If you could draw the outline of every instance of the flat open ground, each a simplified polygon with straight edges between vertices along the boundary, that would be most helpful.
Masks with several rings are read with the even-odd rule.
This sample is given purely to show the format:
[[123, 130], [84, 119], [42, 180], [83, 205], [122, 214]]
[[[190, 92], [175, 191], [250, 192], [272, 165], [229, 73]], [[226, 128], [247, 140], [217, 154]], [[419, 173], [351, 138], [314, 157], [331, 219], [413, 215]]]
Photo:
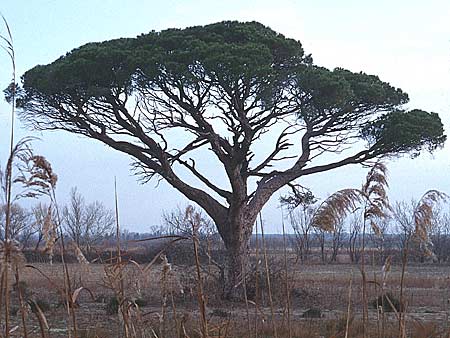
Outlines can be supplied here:
[[[312, 328], [333, 325], [338, 326], [345, 322], [348, 309], [349, 290], [351, 294], [350, 308], [352, 321], [361, 317], [361, 274], [358, 267], [349, 265], [291, 265], [291, 303], [290, 314], [292, 325], [307, 325], [311, 333], [308, 337], [321, 336]], [[198, 315], [197, 296], [194, 267], [173, 267], [169, 273], [163, 274], [161, 265], [155, 265], [145, 273], [140, 270], [144, 267], [131, 264], [123, 271], [126, 296], [140, 305], [139, 310], [140, 325], [145, 325], [147, 332], [154, 331], [158, 338], [162, 330], [170, 331], [176, 325], [195, 331]], [[86, 290], [81, 291], [77, 301], [79, 305], [75, 310], [78, 327], [83, 331], [84, 337], [116, 337], [120, 324], [117, 316], [109, 303], [114, 294], [107, 282], [104, 265], [98, 264], [82, 265], [70, 263], [69, 267], [73, 290], [82, 287], [89, 289], [92, 295]], [[433, 325], [437, 327], [448, 327], [448, 305], [450, 281], [450, 266], [427, 266], [408, 266], [405, 276], [405, 294], [407, 302], [407, 321], [413, 326]], [[64, 285], [62, 264], [33, 264], [37, 269], [25, 267], [21, 270], [21, 280], [26, 283], [25, 290], [26, 296], [44, 304], [46, 317], [50, 328], [50, 337], [67, 336], [67, 313], [62, 295], [57, 291]], [[207, 315], [212, 327], [217, 326], [217, 331], [239, 327], [241, 331], [249, 324], [264, 327], [270, 331], [271, 311], [267, 296], [256, 315], [253, 301], [248, 302], [249, 318], [245, 302], [237, 304], [224, 302], [218, 297], [220, 286], [214, 281], [205, 278], [204, 291], [207, 303]], [[275, 320], [281, 328], [287, 325], [286, 299], [284, 291], [286, 287], [282, 279], [275, 278], [272, 283]], [[380, 293], [379, 281], [381, 277], [381, 267], [367, 267], [369, 303]], [[401, 271], [400, 267], [394, 266], [389, 274], [384, 288], [394, 295], [399, 295]], [[31, 311], [27, 319], [32, 336], [40, 336], [38, 321]], [[14, 325], [19, 325], [18, 301], [12, 291], [12, 308], [17, 314], [13, 317]], [[372, 325], [376, 325], [381, 315], [370, 304], [369, 317]], [[305, 311], [312, 308], [321, 310], [320, 318], [304, 318]], [[386, 324], [395, 326], [396, 314], [391, 312], [384, 315]]]

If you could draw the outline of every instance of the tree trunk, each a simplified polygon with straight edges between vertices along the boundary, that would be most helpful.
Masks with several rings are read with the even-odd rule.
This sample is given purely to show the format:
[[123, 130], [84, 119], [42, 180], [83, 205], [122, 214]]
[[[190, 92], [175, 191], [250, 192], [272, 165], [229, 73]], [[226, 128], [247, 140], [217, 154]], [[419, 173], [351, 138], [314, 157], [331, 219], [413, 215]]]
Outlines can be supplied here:
[[225, 272], [225, 276], [223, 294], [224, 299], [235, 301], [244, 301], [244, 279], [247, 269], [248, 259], [248, 242], [243, 243], [237, 243], [231, 247], [226, 248], [227, 252]]
[[244, 301], [244, 277], [248, 270], [249, 241], [252, 234], [254, 220], [244, 217], [242, 212], [241, 217], [233, 217], [226, 227], [220, 227], [227, 230], [220, 234], [224, 242], [226, 251], [226, 262], [223, 286], [223, 295], [224, 299], [235, 301]]

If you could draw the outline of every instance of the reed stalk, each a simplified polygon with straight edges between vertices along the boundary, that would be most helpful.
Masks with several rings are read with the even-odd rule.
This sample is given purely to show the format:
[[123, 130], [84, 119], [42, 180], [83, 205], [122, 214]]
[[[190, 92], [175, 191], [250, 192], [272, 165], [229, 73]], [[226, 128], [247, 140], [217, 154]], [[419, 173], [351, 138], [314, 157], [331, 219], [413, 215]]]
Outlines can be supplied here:
[[[372, 262], [373, 276], [373, 280], [375, 291], [375, 295], [378, 295], [378, 285], [377, 278], [375, 270], [375, 257], [373, 252], [372, 254]], [[377, 334], [378, 338], [381, 338], [380, 318], [380, 313], [379, 309], [378, 296], [376, 299], [376, 303], [377, 323]]]
[[348, 301], [347, 310], [346, 326], [345, 331], [345, 338], [348, 338], [350, 324], [351, 312], [351, 303], [352, 289], [353, 275], [353, 271], [352, 269], [349, 283], [348, 294], [348, 298], [347, 303]]
[[114, 177], [114, 193], [115, 209], [116, 231], [116, 248], [117, 252], [116, 261], [116, 265], [118, 268], [119, 289], [115, 290], [117, 299], [119, 306], [119, 311], [118, 315], [121, 314], [123, 322], [123, 331], [126, 338], [130, 337], [129, 336], [128, 313], [126, 308], [125, 299], [124, 282], [123, 278], [121, 248], [120, 232], [119, 211], [118, 201], [117, 182], [116, 177]]
[[175, 323], [177, 335], [177, 338], [181, 338], [181, 328], [178, 319], [177, 311], [176, 306], [173, 295], [173, 291], [171, 290], [170, 289], [171, 303], [173, 316]]
[[288, 330], [289, 338], [292, 338], [292, 332], [291, 313], [290, 288], [288, 270], [287, 246], [286, 240], [286, 236], [284, 218], [282, 213], [282, 225], [283, 247], [284, 260], [285, 278], [285, 284], [286, 300], [287, 318]]
[[255, 316], [254, 314], [255, 322], [255, 338], [258, 338], [258, 327], [259, 315], [258, 317], [259, 303], [258, 301], [259, 297], [259, 246], [258, 225], [258, 221], [256, 221], [255, 224], [256, 229], [255, 230], [255, 262], [256, 260], [255, 267]]
[[366, 224], [366, 220], [364, 217], [363, 224], [362, 243], [361, 264], [362, 286], [362, 298], [363, 312], [362, 310], [363, 316], [363, 337], [366, 338], [367, 336], [368, 309], [367, 285], [367, 279], [365, 269], [365, 246]]
[[402, 267], [400, 285], [400, 298], [399, 296], [400, 304], [400, 310], [398, 316], [398, 322], [399, 338], [403, 338], [406, 337], [405, 316], [404, 311], [406, 311], [406, 306], [404, 296], [404, 291], [405, 275], [408, 258], [409, 246], [410, 237], [406, 240], [406, 245], [403, 249], [402, 256]]
[[[62, 220], [57, 202], [56, 195], [55, 186], [53, 185], [51, 186], [50, 197], [52, 202], [55, 207], [57, 218], [57, 228], [59, 231], [60, 244], [61, 254], [61, 259], [63, 268], [63, 272], [64, 288], [66, 297], [66, 304], [68, 315], [72, 322], [72, 326], [74, 338], [78, 338], [78, 333], [76, 315], [73, 302], [72, 301], [72, 289], [69, 269], [67, 264], [65, 260], [66, 248], [64, 239], [64, 235], [62, 231]], [[69, 328], [68, 333], [69, 338], [71, 337], [70, 329]]]
[[[5, 236], [3, 247], [4, 251], [4, 259], [2, 273], [2, 283], [0, 292], [4, 292], [5, 314], [5, 338], [10, 338], [10, 310], [9, 287], [9, 268], [8, 266], [10, 258], [10, 234], [11, 212], [12, 180], [13, 151], [14, 147], [14, 133], [15, 111], [16, 89], [16, 74], [15, 53], [12, 34], [9, 26], [4, 16], [2, 14], [2, 18], [7, 31], [7, 36], [0, 35], [0, 37], [6, 44], [6, 46], [2, 46], [9, 56], [11, 62], [12, 78], [10, 86], [11, 92], [11, 98], [10, 102], [11, 106], [10, 146], [10, 154], [6, 170], [6, 205]], [[0, 324], [1, 322], [1, 311], [0, 313]]]
[[28, 332], [26, 324], [26, 310], [23, 295], [23, 291], [21, 287], [20, 286], [20, 281], [19, 268], [17, 265], [15, 268], [15, 282], [17, 286], [17, 290], [19, 301], [21, 315], [21, 319], [23, 328], [23, 338], [28, 338]]
[[249, 304], [247, 290], [247, 281], [246, 283], [247, 275], [247, 263], [246, 261], [243, 265], [242, 269], [243, 281], [242, 286], [243, 284], [243, 289], [245, 305], [247, 324], [247, 334], [250, 338], [251, 332], [251, 326], [249, 308]]
[[192, 236], [195, 258], [196, 271], [197, 283], [197, 288], [199, 309], [201, 318], [201, 324], [202, 338], [208, 338], [209, 336], [208, 329], [208, 325], [206, 315], [206, 307], [204, 294], [203, 289], [203, 284], [201, 274], [201, 269], [199, 257], [198, 242], [198, 238], [196, 226], [193, 221], [192, 226]]
[[261, 231], [262, 240], [263, 252], [266, 274], [266, 279], [268, 291], [269, 302], [271, 314], [271, 318], [273, 331], [274, 335], [275, 338], [278, 338], [277, 329], [275, 319], [275, 314], [273, 301], [271, 284], [270, 275], [270, 271], [268, 262], [267, 251], [264, 233], [264, 228], [261, 213], [259, 215]]

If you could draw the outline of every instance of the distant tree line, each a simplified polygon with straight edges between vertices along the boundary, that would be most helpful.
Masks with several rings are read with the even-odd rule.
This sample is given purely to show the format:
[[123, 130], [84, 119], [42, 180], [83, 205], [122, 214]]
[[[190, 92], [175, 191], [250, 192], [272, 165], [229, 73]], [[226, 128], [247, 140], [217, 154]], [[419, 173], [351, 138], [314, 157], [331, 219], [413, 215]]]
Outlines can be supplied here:
[[[365, 254], [368, 261], [375, 260], [375, 264], [382, 264], [389, 255], [395, 260], [401, 258], [397, 253], [402, 252], [409, 241], [409, 260], [415, 262], [427, 262], [442, 263], [450, 261], [450, 212], [442, 207], [433, 209], [432, 226], [430, 237], [432, 254], [426, 252], [414, 238], [414, 227], [413, 212], [415, 201], [394, 203], [390, 217], [378, 222], [380, 233], [376, 234], [368, 227], [364, 233], [362, 218], [359, 211], [336, 225], [334, 232], [328, 232], [318, 227], [313, 226], [311, 221], [316, 207], [311, 204], [291, 211], [285, 216], [286, 226], [288, 230], [287, 239], [288, 248], [301, 263], [359, 263], [363, 250], [363, 238], [365, 241]], [[64, 235], [69, 244], [76, 245], [87, 257], [93, 257], [100, 252], [114, 247], [116, 234], [114, 212], [98, 201], [87, 202], [77, 189], [72, 188], [68, 203], [59, 207], [61, 227]], [[185, 211], [179, 207], [163, 214], [162, 222], [149, 226], [147, 232], [134, 232], [123, 229], [120, 234], [124, 250], [140, 248], [147, 254], [149, 259], [167, 244], [163, 237], [169, 235], [190, 236], [192, 230], [185, 221]], [[45, 246], [45, 222], [49, 207], [45, 204], [39, 203], [27, 209], [19, 204], [13, 204], [11, 216], [10, 237], [21, 244], [25, 250], [43, 251]], [[215, 230], [213, 223], [207, 216], [200, 212], [201, 224], [198, 235], [201, 241], [203, 251], [207, 257], [209, 249], [216, 253], [214, 260], [221, 261], [217, 254], [223, 250], [223, 244]], [[265, 234], [265, 240], [268, 251], [275, 253], [283, 247], [283, 235]], [[0, 204], [0, 239], [4, 239], [5, 206]], [[249, 248], [255, 250], [256, 242], [254, 234], [250, 241]], [[184, 248], [184, 253], [180, 253], [180, 244], [171, 256], [177, 252], [185, 256], [189, 248]], [[57, 222], [57, 212], [52, 212], [53, 222]], [[159, 238], [157, 241], [146, 241], [148, 238]]]
[[[409, 261], [418, 262], [433, 262], [442, 263], [450, 260], [450, 213], [441, 206], [433, 209], [430, 235], [430, 251], [425, 250], [419, 241], [415, 237], [415, 228], [413, 211], [416, 204], [415, 201], [408, 202], [402, 201], [394, 204], [389, 218], [381, 220], [377, 223], [380, 233], [374, 233], [368, 225], [364, 234], [362, 212], [356, 212], [351, 216], [337, 224], [333, 232], [327, 232], [320, 228], [313, 226], [311, 220], [315, 211], [315, 206], [307, 206], [289, 213], [288, 220], [294, 234], [289, 236], [291, 248], [302, 263], [312, 262], [331, 263], [342, 262], [359, 263], [363, 249], [363, 237], [365, 241], [365, 254], [368, 260], [375, 259], [376, 263], [382, 264], [389, 255], [394, 259], [401, 259], [398, 253], [403, 251], [408, 242]], [[270, 238], [266, 240], [272, 248], [282, 246], [282, 238]]]
[[[12, 204], [11, 213], [11, 223], [9, 229], [10, 238], [20, 243], [24, 248], [37, 250], [42, 249], [45, 245], [46, 232], [49, 227], [46, 223], [51, 222], [61, 228], [64, 235], [67, 239], [78, 247], [85, 253], [89, 253], [96, 246], [112, 235], [115, 225], [115, 220], [113, 211], [106, 208], [103, 203], [96, 201], [88, 203], [75, 187], [70, 192], [69, 202], [64, 205], [58, 206], [59, 211], [51, 210], [55, 208], [43, 203], [39, 203], [28, 209], [17, 203]], [[0, 238], [2, 241], [5, 237], [6, 207], [4, 204], [0, 206]]]

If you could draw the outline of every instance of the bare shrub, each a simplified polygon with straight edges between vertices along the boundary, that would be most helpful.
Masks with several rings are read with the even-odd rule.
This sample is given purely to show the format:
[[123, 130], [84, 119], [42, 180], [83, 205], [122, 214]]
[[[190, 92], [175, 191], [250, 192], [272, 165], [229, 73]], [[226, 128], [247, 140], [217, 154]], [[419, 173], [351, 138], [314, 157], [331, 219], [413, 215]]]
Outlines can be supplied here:
[[78, 192], [76, 188], [72, 188], [70, 195], [70, 203], [63, 208], [63, 227], [74, 243], [86, 253], [90, 253], [95, 245], [105, 238], [105, 236], [110, 235], [113, 231], [115, 223], [114, 215], [112, 211], [105, 208], [104, 204], [97, 201], [87, 204], [86, 203], [82, 195]]

